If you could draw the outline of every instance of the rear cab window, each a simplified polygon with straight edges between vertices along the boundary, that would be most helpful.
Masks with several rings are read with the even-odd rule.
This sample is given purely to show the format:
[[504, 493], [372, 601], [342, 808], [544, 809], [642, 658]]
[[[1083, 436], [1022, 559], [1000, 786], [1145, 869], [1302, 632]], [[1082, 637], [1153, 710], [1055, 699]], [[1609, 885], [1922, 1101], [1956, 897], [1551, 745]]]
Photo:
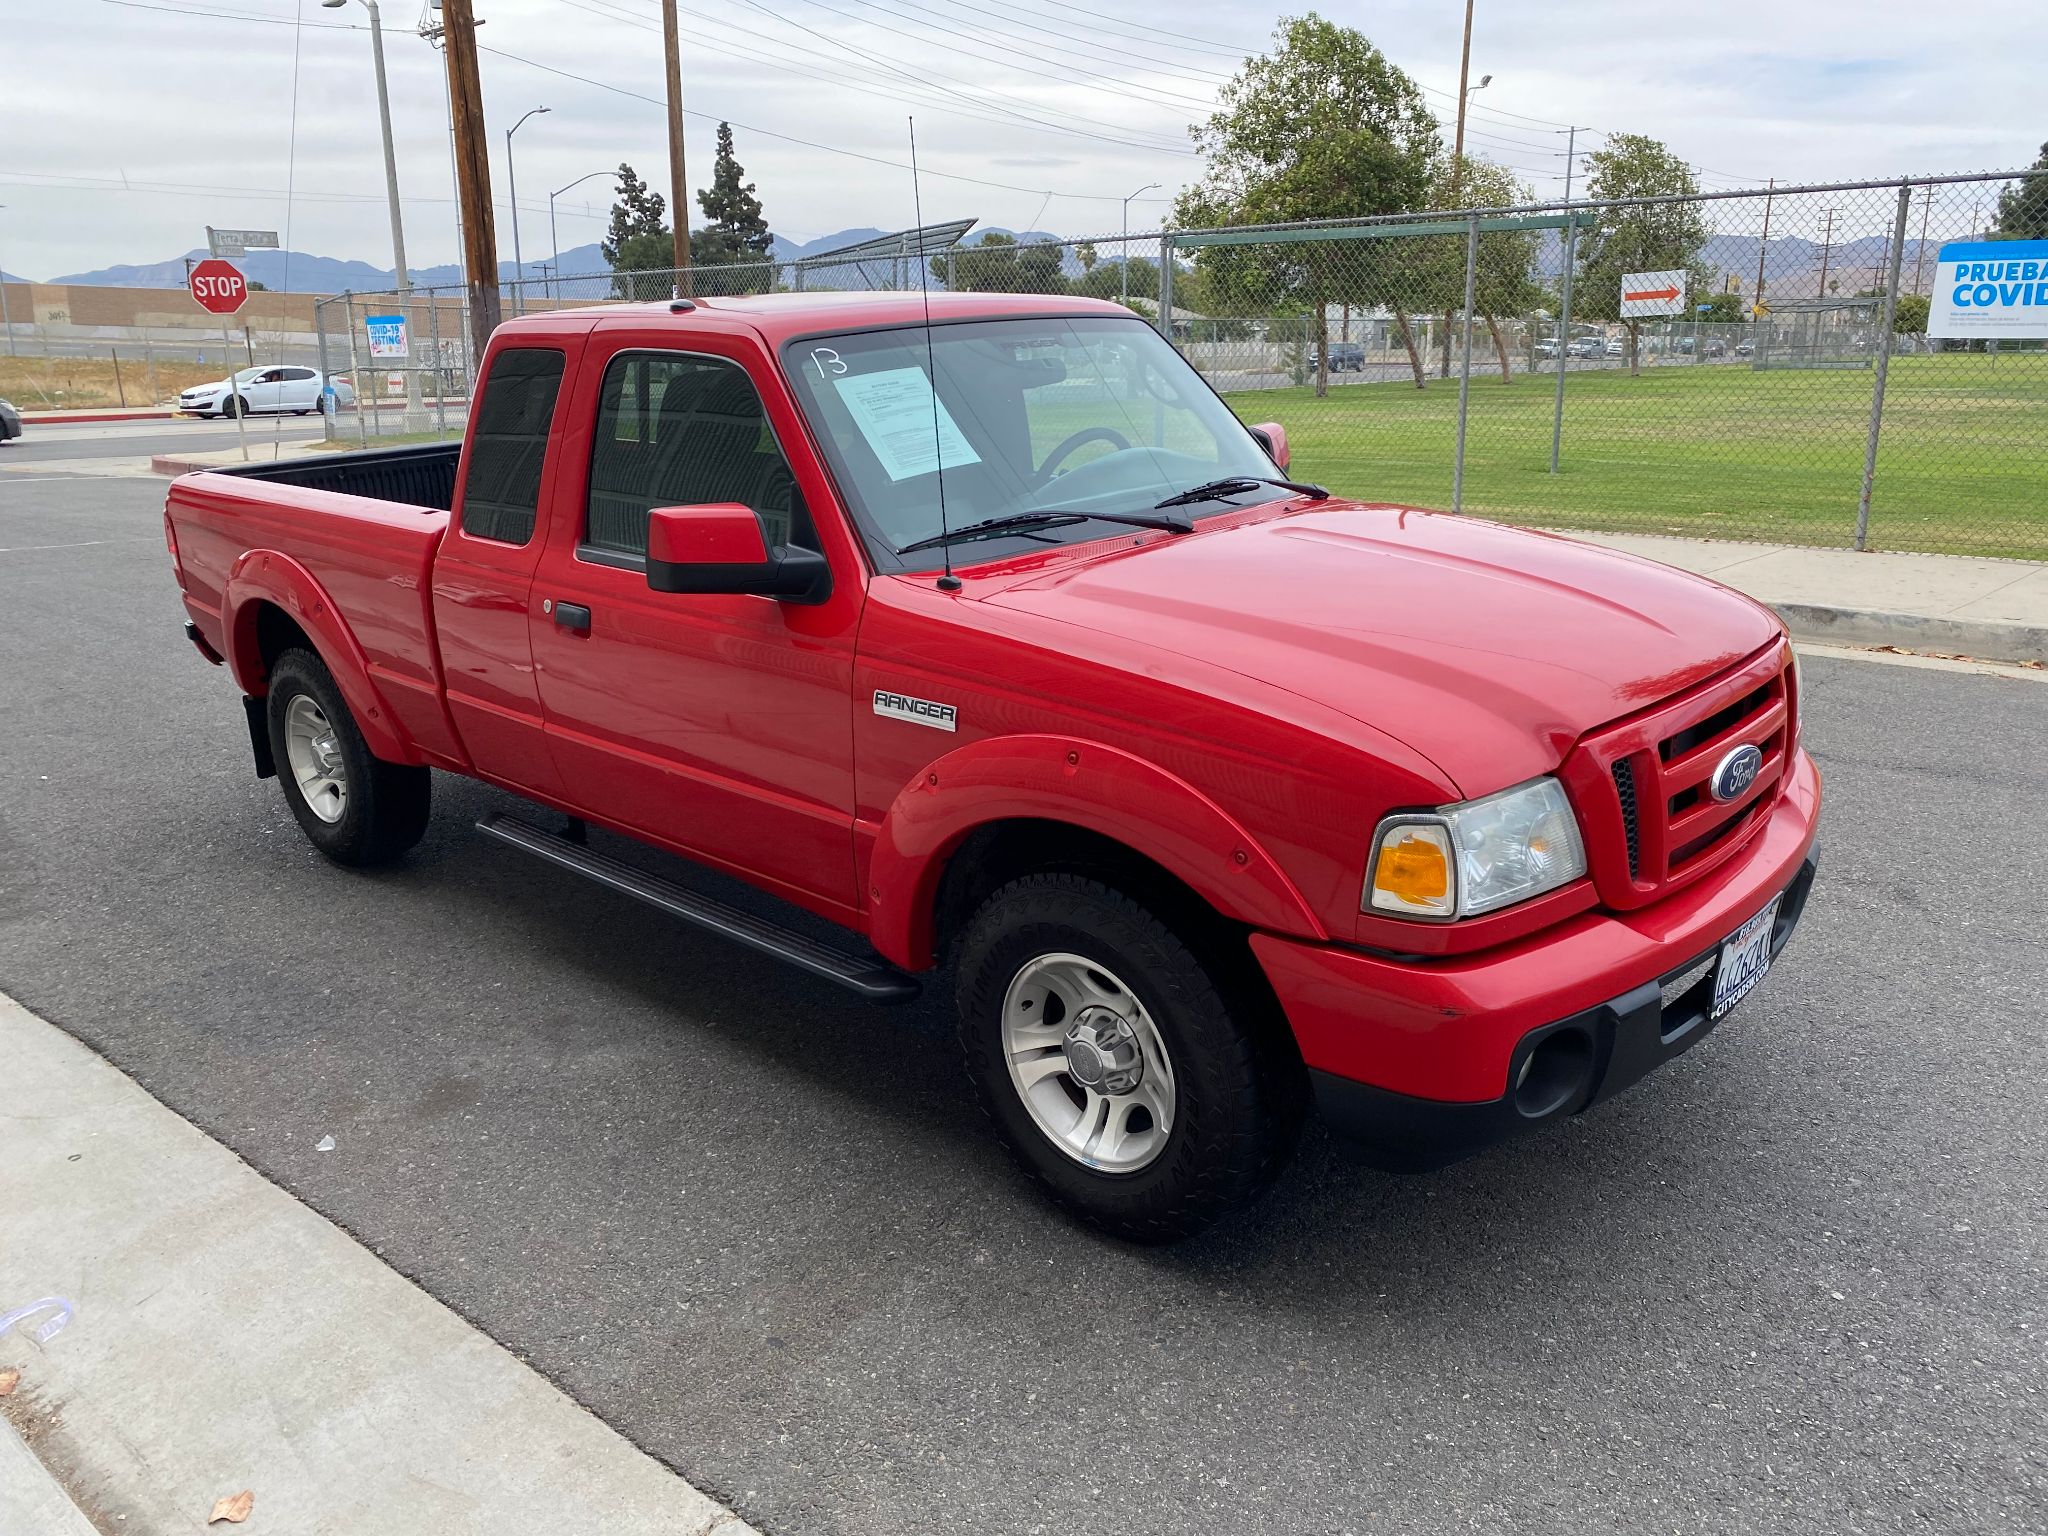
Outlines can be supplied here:
[[565, 353], [553, 347], [505, 347], [494, 356], [476, 404], [462, 489], [461, 531], [471, 536], [517, 546], [527, 545], [533, 534], [550, 431], [564, 371]]

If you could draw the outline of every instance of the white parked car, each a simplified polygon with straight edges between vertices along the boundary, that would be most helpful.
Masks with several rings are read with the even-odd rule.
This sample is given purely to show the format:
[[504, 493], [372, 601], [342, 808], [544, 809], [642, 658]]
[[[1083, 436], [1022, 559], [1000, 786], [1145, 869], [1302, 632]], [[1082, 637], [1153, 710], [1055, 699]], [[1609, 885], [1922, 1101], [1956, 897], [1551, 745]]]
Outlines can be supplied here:
[[[311, 368], [296, 366], [259, 366], [238, 371], [232, 378], [196, 386], [181, 392], [177, 408], [180, 414], [219, 416], [291, 412], [300, 415], [329, 408], [324, 399], [323, 375]], [[349, 380], [329, 375], [324, 384], [333, 390], [333, 409], [346, 409], [354, 403], [354, 391]]]

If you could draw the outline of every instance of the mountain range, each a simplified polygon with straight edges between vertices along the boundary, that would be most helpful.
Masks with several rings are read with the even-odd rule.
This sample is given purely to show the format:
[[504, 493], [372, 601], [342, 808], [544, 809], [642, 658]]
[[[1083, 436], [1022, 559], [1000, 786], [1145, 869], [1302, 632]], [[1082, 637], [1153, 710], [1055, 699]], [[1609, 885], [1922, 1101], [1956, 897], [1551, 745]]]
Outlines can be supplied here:
[[[313, 253], [257, 250], [236, 261], [247, 279], [270, 290], [320, 294], [389, 291], [395, 271], [360, 260], [334, 258]], [[155, 288], [184, 288], [188, 261], [206, 257], [202, 248], [163, 261], [115, 265], [49, 278], [53, 284]], [[772, 255], [780, 262], [823, 254], [882, 236], [886, 231], [866, 227], [845, 229], [801, 244], [775, 236]], [[562, 250], [559, 271], [565, 277], [605, 274], [610, 270], [595, 242]], [[457, 285], [465, 281], [461, 266], [447, 264], [414, 268], [410, 274], [414, 286]], [[498, 263], [501, 281], [522, 273], [529, 278], [545, 277], [552, 258], [536, 257], [517, 266], [509, 260]], [[975, 231], [962, 245], [972, 246], [991, 233], [1010, 235], [1023, 242], [1061, 238], [1042, 231], [1018, 232], [992, 227]]]

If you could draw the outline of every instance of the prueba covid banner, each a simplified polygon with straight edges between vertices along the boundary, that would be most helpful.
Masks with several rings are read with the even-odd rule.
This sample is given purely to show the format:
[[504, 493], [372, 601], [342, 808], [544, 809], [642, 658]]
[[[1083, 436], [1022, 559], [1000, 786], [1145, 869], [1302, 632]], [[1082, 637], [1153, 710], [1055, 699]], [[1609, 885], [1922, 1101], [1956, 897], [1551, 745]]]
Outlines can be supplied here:
[[1927, 335], [1940, 338], [2007, 339], [2048, 337], [2048, 241], [1978, 241], [1947, 243], [1939, 249], [1936, 286], [1931, 298]]

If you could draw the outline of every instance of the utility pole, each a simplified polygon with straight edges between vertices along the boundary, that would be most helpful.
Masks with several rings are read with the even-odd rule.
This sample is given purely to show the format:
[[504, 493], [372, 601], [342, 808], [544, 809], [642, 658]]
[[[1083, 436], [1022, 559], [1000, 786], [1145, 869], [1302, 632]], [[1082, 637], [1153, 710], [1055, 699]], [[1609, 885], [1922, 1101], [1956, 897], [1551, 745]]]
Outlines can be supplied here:
[[[1449, 203], [1453, 209], [1460, 206], [1463, 148], [1468, 101], [1472, 91], [1490, 84], [1490, 74], [1483, 77], [1479, 87], [1468, 88], [1470, 51], [1474, 0], [1466, 0], [1465, 7], [1459, 78], [1459, 89]], [[1450, 358], [1450, 339], [1451, 315], [1448, 307], [1444, 314], [1444, 337], [1441, 353], [1440, 377], [1448, 377]]]
[[442, 9], [448, 82], [454, 119], [459, 202], [462, 210], [464, 259], [473, 357], [479, 365], [501, 313], [487, 140], [476, 47], [475, 22], [471, 0], [444, 0]]
[[1565, 389], [1565, 374], [1569, 357], [1569, 334], [1577, 222], [1577, 212], [1571, 205], [1572, 178], [1575, 167], [1576, 126], [1568, 129], [1567, 169], [1565, 175], [1564, 199], [1567, 222], [1564, 238], [1564, 264], [1557, 334], [1556, 378], [1550, 466], [1550, 474], [1558, 474]]
[[[407, 316], [409, 328], [411, 284], [406, 257], [380, 13], [377, 0], [360, 0], [369, 15], [373, 58], [387, 189], [388, 212], [395, 267], [395, 285], [401, 313]], [[405, 369], [406, 399], [405, 416], [401, 431], [414, 430], [420, 408], [419, 373], [409, 365]], [[343, 9], [347, 0], [323, 0], [324, 8]]]
[[690, 297], [692, 289], [689, 235], [688, 196], [685, 156], [677, 0], [663, 0], [663, 9], [672, 218], [677, 297]]
[[1832, 226], [1837, 210], [1833, 208], [1825, 209], [1825, 219], [1823, 245], [1817, 290], [1817, 297], [1824, 299], [1827, 293], [1827, 276], [1831, 252]]
[[1760, 240], [1757, 276], [1752, 306], [1752, 320], [1760, 319], [1763, 313], [1765, 289], [1765, 260], [1772, 207], [1775, 179], [1771, 178], [1767, 183], [1767, 194], [1762, 236]]

